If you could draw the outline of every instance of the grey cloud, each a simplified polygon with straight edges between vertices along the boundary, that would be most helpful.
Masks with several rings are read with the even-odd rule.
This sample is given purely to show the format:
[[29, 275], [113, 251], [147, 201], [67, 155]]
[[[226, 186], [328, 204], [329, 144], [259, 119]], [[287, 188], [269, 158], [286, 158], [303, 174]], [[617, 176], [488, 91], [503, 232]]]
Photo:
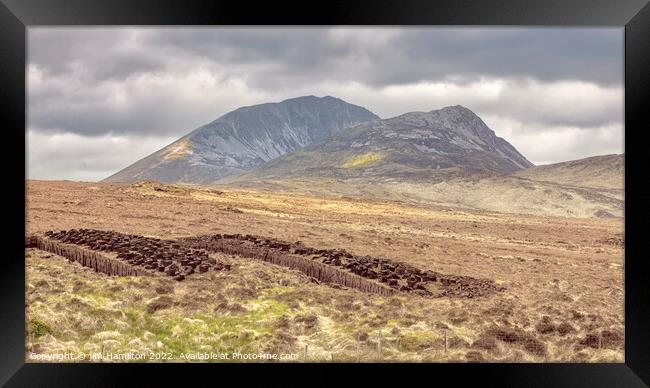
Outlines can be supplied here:
[[59, 76], [63, 74], [84, 78], [90, 81], [97, 81], [109, 79], [123, 79], [131, 75], [143, 72], [161, 70], [165, 69], [166, 61], [161, 58], [156, 47], [141, 45], [138, 39], [140, 33], [139, 29], [125, 28], [51, 28], [35, 27], [28, 30], [28, 59], [30, 64], [36, 65], [49, 76]]
[[[69, 62], [80, 61], [88, 65], [98, 80], [110, 77], [125, 78], [134, 72], [169, 68], [175, 57], [180, 56], [232, 66], [236, 74], [239, 67], [262, 67], [267, 69], [251, 79], [251, 83], [263, 87], [273, 87], [287, 80], [287, 74], [303, 78], [326, 77], [331, 80], [342, 81], [354, 80], [378, 87], [396, 83], [411, 83], [425, 80], [432, 81], [447, 79], [450, 74], [471, 80], [478, 76], [525, 77], [549, 81], [564, 79], [577, 79], [606, 84], [621, 83], [623, 30], [599, 28], [376, 28], [360, 42], [353, 38], [362, 28], [225, 28], [199, 28], [89, 29], [90, 33], [79, 29], [30, 29], [30, 61], [56, 72], [70, 71]], [[372, 44], [382, 34], [393, 36], [378, 47]], [[331, 31], [344, 31], [349, 39], [334, 39]]]
[[[573, 79], [611, 85], [620, 83], [623, 75], [622, 60], [623, 34], [620, 28], [616, 34], [612, 29], [547, 28], [508, 28], [459, 29], [455, 28], [433, 32], [426, 30], [405, 34], [402, 41], [403, 55], [424, 68], [431, 63], [441, 75], [449, 74], [484, 75], [509, 78], [518, 77], [549, 81]], [[426, 77], [427, 73], [421, 71], [421, 77]], [[455, 58], [448, 62], [446, 58]]]
[[547, 164], [570, 160], [574, 160], [596, 155], [619, 154], [624, 152], [624, 138], [622, 128], [618, 127], [606, 127], [585, 131], [576, 130], [556, 131], [547, 131], [535, 133], [515, 133], [507, 139], [531, 161], [538, 165]]
[[[193, 117], [197, 112], [197, 108], [183, 111], [182, 102], [171, 95], [163, 94], [142, 96], [142, 98], [129, 98], [127, 104], [111, 101], [110, 90], [106, 90], [102, 95], [94, 96], [90, 93], [81, 93], [75, 98], [66, 99], [65, 91], [60, 95], [47, 100], [40, 101], [30, 98], [29, 105], [28, 123], [37, 131], [45, 132], [67, 132], [92, 136], [100, 136], [106, 134], [146, 134], [165, 135], [187, 132], [204, 123]], [[89, 96], [85, 101], [82, 96]]]
[[[620, 79], [622, 72], [622, 33], [611, 29], [435, 28], [332, 28], [225, 28], [29, 28], [29, 62], [42, 71], [48, 83], [29, 88], [29, 123], [39, 129], [65, 130], [92, 135], [111, 132], [178, 133], [192, 129], [186, 123], [201, 125], [197, 121], [189, 120], [194, 102], [185, 101], [172, 94], [134, 97], [132, 89], [127, 106], [111, 101], [113, 83], [129, 88], [139, 75], [181, 76], [203, 69], [220, 76], [225, 84], [230, 79], [243, 79], [250, 89], [273, 95], [300, 88], [311, 94], [317, 92], [304, 87], [321, 83], [355, 82], [373, 88], [418, 82], [450, 81], [456, 84], [465, 84], [484, 77], [505, 77], [550, 81], [576, 79], [608, 85]], [[224, 113], [215, 106], [214, 115]], [[552, 114], [547, 120], [557, 120]]]
[[[39, 142], [58, 134], [77, 134], [89, 142], [111, 135], [135, 139], [146, 137], [168, 138], [182, 135], [237, 107], [309, 94], [333, 95], [366, 107], [383, 117], [415, 110], [429, 110], [456, 104], [466, 105], [479, 114], [498, 118], [497, 124], [514, 122], [512, 135], [514, 139], [533, 139], [535, 133], [551, 134], [542, 138], [548, 143], [565, 135], [554, 132], [557, 128], [570, 127], [590, 132], [622, 122], [623, 31], [619, 28], [364, 28], [359, 27], [307, 28], [296, 27], [276, 28], [59, 28], [34, 27], [28, 29], [28, 60], [34, 74], [28, 82], [28, 123]], [[412, 94], [407, 87], [423, 83], [441, 83], [460, 88], [458, 92], [439, 94]], [[532, 161], [565, 160], [578, 152], [566, 147], [533, 151]], [[506, 88], [494, 96], [479, 93], [474, 86], [486, 80], [504, 80]], [[601, 134], [592, 151], [611, 150], [605, 139], [616, 138], [617, 129], [609, 129], [609, 138]], [[557, 84], [565, 81], [592, 86], [558, 91]], [[103, 148], [93, 141], [93, 150], [101, 155]], [[89, 163], [104, 172], [108, 167]], [[48, 147], [42, 146], [33, 152], [43, 152]], [[391, 92], [402, 87], [407, 88], [402, 92]]]
[[110, 136], [96, 137], [88, 137], [72, 134], [44, 134], [30, 129], [27, 138], [27, 176], [31, 179], [66, 179], [90, 181], [94, 181], [102, 179], [127, 165], [136, 161], [143, 156], [153, 152], [175, 140], [173, 137]]
[[[274, 87], [278, 83], [287, 81], [287, 74], [297, 77], [324, 77], [339, 81], [355, 80], [377, 87], [398, 83], [445, 80], [450, 74], [469, 81], [481, 76], [532, 78], [546, 81], [577, 79], [609, 85], [622, 81], [622, 52], [623, 36], [621, 28], [614, 34], [612, 29], [542, 28], [377, 28], [361, 42], [352, 38], [361, 28], [343, 28], [338, 30], [348, 32], [350, 39], [333, 39], [329, 29], [272, 29], [245, 30], [235, 29], [150, 32], [148, 42], [155, 46], [174, 47], [214, 61], [243, 64], [263, 62], [269, 64], [268, 70], [252, 81], [262, 87]], [[372, 44], [382, 34], [392, 35], [380, 47]]]

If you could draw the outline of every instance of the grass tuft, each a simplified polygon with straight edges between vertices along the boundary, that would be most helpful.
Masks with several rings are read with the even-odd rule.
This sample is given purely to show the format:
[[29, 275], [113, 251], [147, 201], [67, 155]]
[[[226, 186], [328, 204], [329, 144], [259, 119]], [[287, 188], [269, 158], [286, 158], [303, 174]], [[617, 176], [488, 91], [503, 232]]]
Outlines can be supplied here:
[[42, 321], [37, 319], [32, 319], [30, 322], [30, 332], [37, 338], [42, 336], [46, 334], [51, 334], [52, 330], [49, 325]]

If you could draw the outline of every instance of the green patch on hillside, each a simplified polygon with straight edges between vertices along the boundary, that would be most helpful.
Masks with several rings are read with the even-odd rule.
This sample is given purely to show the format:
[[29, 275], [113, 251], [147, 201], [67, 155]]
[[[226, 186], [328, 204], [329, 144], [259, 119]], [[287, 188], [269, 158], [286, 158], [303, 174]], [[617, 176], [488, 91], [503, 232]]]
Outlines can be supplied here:
[[377, 162], [384, 159], [385, 155], [381, 153], [377, 152], [370, 152], [355, 156], [348, 160], [342, 167], [347, 168], [357, 168], [366, 166]]

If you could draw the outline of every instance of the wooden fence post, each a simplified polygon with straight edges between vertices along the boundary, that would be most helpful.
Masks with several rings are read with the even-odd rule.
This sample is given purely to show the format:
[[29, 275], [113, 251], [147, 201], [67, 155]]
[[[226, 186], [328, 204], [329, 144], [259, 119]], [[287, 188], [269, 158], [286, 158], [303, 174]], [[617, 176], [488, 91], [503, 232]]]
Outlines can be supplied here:
[[357, 339], [356, 343], [357, 347], [357, 362], [360, 362], [361, 358], [360, 346], [360, 342], [358, 338]]
[[599, 332], [599, 339], [598, 346], [600, 350], [602, 347], [602, 332], [603, 331]]
[[444, 347], [445, 353], [447, 352], [448, 348], [447, 334], [447, 330], [444, 330]]
[[378, 357], [381, 362], [383, 358], [382, 351], [382, 335], [381, 330], [379, 330], [378, 335], [378, 340], [377, 347]]

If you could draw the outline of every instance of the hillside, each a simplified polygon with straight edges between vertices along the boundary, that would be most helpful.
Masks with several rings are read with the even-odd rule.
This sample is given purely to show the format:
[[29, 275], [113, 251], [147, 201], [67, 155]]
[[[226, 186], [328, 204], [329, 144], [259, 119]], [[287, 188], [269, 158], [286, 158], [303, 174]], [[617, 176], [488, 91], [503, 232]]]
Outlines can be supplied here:
[[512, 172], [532, 166], [530, 162], [505, 140], [499, 137], [473, 112], [463, 106], [451, 106], [428, 112], [411, 112], [392, 118], [361, 124], [322, 141], [283, 156], [246, 173], [228, 178], [220, 182], [232, 182], [265, 179], [308, 178], [319, 177], [343, 179], [358, 178], [368, 178], [374, 181], [415, 180], [439, 181], [468, 172]]
[[147, 180], [166, 182], [201, 183], [209, 182], [256, 167], [268, 161], [320, 140], [354, 125], [378, 119], [376, 115], [366, 109], [329, 96], [324, 97], [304, 96], [279, 102], [243, 107], [222, 116], [214, 121], [195, 130], [171, 144], [112, 175], [103, 181], [108, 182], [131, 182]]
[[365, 178], [340, 179], [319, 177], [304, 178], [270, 179], [235, 182], [240, 187], [293, 191], [314, 194], [330, 194], [363, 198], [386, 199], [418, 203], [427, 203], [466, 209], [473, 209], [509, 213], [588, 218], [594, 217], [601, 218], [624, 217], [624, 155], [606, 155], [530, 168], [509, 173], [456, 173], [438, 181], [416, 180], [386, 180], [379, 182], [370, 182]]
[[514, 175], [531, 180], [548, 182], [571, 186], [596, 188], [601, 189], [624, 189], [624, 171], [625, 159], [624, 154], [615, 154], [609, 155], [597, 156], [576, 160], [553, 164], [537, 166], [518, 172]]

